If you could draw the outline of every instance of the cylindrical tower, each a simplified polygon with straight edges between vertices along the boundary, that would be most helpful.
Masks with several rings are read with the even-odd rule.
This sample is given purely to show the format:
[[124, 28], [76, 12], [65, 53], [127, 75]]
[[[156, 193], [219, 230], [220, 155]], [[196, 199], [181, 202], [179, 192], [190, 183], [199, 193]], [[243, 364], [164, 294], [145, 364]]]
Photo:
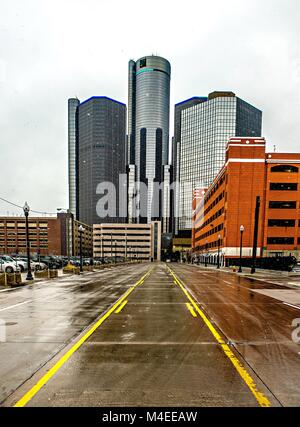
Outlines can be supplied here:
[[[156, 56], [146, 56], [135, 62], [130, 60], [129, 67], [129, 104], [134, 107], [129, 108], [134, 114], [129, 117], [129, 128], [135, 126], [134, 149], [135, 154], [136, 176], [137, 182], [145, 183], [148, 187], [147, 206], [147, 218], [143, 217], [139, 222], [150, 222], [154, 219], [162, 219], [162, 207], [157, 207], [158, 201], [155, 199], [153, 191], [154, 183], [163, 183], [163, 166], [168, 164], [169, 130], [170, 98], [170, 84], [171, 68], [170, 64], [166, 59]], [[145, 205], [143, 209], [145, 212]]]

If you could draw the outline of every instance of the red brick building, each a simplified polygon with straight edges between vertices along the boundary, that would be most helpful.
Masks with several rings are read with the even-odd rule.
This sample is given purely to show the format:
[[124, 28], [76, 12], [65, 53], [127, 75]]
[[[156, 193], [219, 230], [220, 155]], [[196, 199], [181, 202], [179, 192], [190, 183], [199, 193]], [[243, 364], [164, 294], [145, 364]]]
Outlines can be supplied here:
[[[93, 240], [92, 227], [75, 220], [66, 213], [60, 213], [55, 217], [37, 217], [29, 216], [29, 229], [30, 251], [33, 254], [40, 252], [41, 255], [63, 255], [67, 256], [70, 247], [70, 255], [78, 256], [80, 252], [79, 247], [79, 227], [83, 224], [84, 230], [82, 237], [83, 256], [92, 256]], [[0, 217], [0, 254], [26, 254], [26, 231], [25, 216], [21, 217]], [[68, 234], [68, 222], [70, 232]], [[69, 238], [69, 246], [68, 243], [68, 236]]]
[[300, 153], [265, 153], [266, 143], [264, 138], [231, 138], [227, 145], [225, 164], [212, 184], [200, 198], [198, 193], [193, 202], [193, 221], [192, 242], [194, 254], [200, 257], [209, 256], [210, 262], [216, 263], [219, 246], [221, 259], [224, 264], [226, 259], [238, 258], [240, 251], [240, 227], [244, 226], [243, 241], [243, 257], [251, 257], [253, 245], [255, 209], [257, 196], [260, 196], [261, 203], [259, 221], [258, 246], [257, 256], [286, 255], [293, 255], [300, 259]]

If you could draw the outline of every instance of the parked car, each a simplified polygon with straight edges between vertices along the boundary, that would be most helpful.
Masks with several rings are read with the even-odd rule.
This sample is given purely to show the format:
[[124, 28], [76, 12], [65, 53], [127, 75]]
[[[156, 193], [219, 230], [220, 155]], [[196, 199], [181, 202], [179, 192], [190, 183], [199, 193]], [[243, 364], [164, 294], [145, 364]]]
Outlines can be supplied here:
[[10, 262], [6, 261], [1, 258], [0, 259], [0, 274], [1, 272], [5, 273], [9, 273], [20, 272], [21, 270], [19, 266], [17, 266], [15, 262]]
[[33, 259], [33, 261], [38, 264], [45, 264], [47, 268], [52, 269], [56, 269], [60, 268], [60, 263], [52, 256], [46, 256], [44, 255], [39, 257], [35, 256]]
[[24, 261], [20, 259], [14, 258], [10, 256], [6, 255], [1, 255], [1, 259], [6, 262], [11, 263], [13, 263], [20, 268], [20, 271], [23, 272], [27, 270], [27, 262]]
[[[33, 271], [39, 271], [47, 269], [47, 265], [45, 263], [41, 262], [35, 261], [31, 258], [30, 264]], [[26, 271], [28, 268], [27, 257], [23, 256], [17, 256], [19, 257], [14, 257], [14, 259], [21, 263], [21, 262], [26, 264], [24, 265], [26, 266], [24, 271]], [[21, 270], [23, 273], [22, 269]]]

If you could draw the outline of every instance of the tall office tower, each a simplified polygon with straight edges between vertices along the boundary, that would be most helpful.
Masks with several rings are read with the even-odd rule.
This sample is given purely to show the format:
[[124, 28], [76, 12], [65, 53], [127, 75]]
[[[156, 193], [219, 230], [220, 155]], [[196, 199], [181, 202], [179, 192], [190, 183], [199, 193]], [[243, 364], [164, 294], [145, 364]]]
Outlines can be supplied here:
[[69, 98], [68, 101], [68, 170], [69, 192], [69, 210], [73, 215], [76, 219], [78, 213], [77, 198], [77, 150], [78, 122], [78, 108], [80, 101], [76, 98]]
[[171, 230], [173, 235], [178, 235], [178, 221], [174, 218], [178, 218], [179, 212], [179, 185], [175, 186], [174, 183], [180, 183], [180, 169], [179, 165], [180, 153], [181, 131], [181, 112], [184, 110], [189, 108], [202, 102], [206, 102], [208, 98], [206, 97], [195, 97], [179, 103], [175, 105], [174, 118], [174, 136], [172, 139], [172, 167], [171, 178], [173, 186], [173, 190], [170, 194], [171, 222]]
[[[136, 191], [138, 195], [133, 202], [137, 208], [128, 208], [129, 212], [136, 212], [136, 221], [142, 223], [149, 223], [153, 220], [162, 220], [163, 214], [163, 201], [166, 196], [158, 195], [156, 190], [159, 185], [164, 186], [164, 166], [168, 164], [169, 123], [170, 87], [171, 65], [166, 59], [156, 56], [147, 56], [135, 61], [129, 61], [129, 80], [128, 87], [129, 91], [128, 110], [128, 160], [130, 165], [136, 165]], [[147, 194], [140, 195], [140, 190], [147, 185]], [[129, 216], [129, 222], [134, 221]]]
[[[102, 223], [119, 223], [126, 222], [127, 212], [127, 189], [126, 180], [120, 184], [119, 179], [121, 174], [126, 178], [126, 105], [106, 97], [92, 97], [79, 105], [78, 110], [78, 194], [79, 220], [90, 225]], [[106, 197], [108, 202], [103, 205]]]
[[207, 100], [198, 104], [182, 110], [180, 114], [180, 147], [177, 160], [177, 172], [180, 176], [179, 205], [179, 216], [176, 227], [178, 233], [190, 232], [192, 224], [191, 218], [192, 214], [192, 196], [194, 188], [207, 188], [215, 178], [225, 161], [225, 155], [226, 145], [230, 137], [260, 137], [262, 130], [262, 112], [239, 98], [233, 92], [212, 92]]

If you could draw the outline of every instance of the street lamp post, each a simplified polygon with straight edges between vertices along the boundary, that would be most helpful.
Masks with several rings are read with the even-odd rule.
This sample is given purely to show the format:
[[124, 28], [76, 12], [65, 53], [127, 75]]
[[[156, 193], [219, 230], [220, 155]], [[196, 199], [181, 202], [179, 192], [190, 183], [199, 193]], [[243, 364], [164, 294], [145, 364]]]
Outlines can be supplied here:
[[245, 230], [245, 228], [242, 224], [240, 227], [240, 253], [239, 268], [238, 272], [241, 273], [242, 273], [242, 259], [243, 243], [243, 234]]
[[206, 240], [205, 249], [206, 247], [205, 260], [205, 267], [207, 267], [207, 263], [208, 253], [208, 243]]
[[40, 244], [41, 232], [41, 228], [39, 227], [37, 227], [37, 243], [38, 241], [37, 253], [38, 259], [39, 269], [40, 271]]
[[33, 280], [32, 272], [31, 268], [30, 251], [29, 231], [29, 225], [28, 220], [30, 209], [30, 208], [27, 202], [25, 202], [23, 209], [25, 217], [26, 229], [26, 242], [27, 256], [27, 260], [28, 268], [26, 280], [31, 281]]
[[221, 239], [221, 235], [218, 235], [218, 248], [217, 263], [217, 269], [220, 269], [220, 247]]
[[83, 262], [82, 245], [82, 235], [85, 230], [83, 226], [81, 225], [79, 226], [80, 240], [80, 272], [83, 272]]
[[115, 265], [117, 262], [117, 242], [115, 239], [114, 243], [114, 247], [115, 257], [114, 256], [115, 260]]

